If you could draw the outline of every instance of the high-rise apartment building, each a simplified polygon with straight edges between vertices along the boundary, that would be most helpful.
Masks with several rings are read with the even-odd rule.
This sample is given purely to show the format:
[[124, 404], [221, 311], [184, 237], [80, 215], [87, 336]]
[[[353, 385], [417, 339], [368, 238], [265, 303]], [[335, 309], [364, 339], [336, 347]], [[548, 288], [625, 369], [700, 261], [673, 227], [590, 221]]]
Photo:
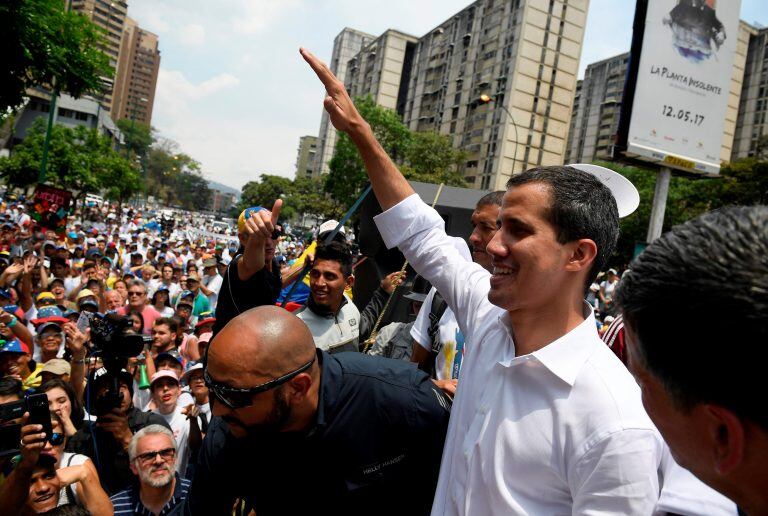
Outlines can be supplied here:
[[[760, 139], [768, 136], [768, 126], [765, 121], [768, 110], [768, 28], [755, 28], [748, 25], [745, 29], [749, 36], [747, 56], [745, 62], [744, 73], [733, 147], [732, 158], [734, 159], [758, 155]], [[766, 153], [766, 148], [761, 150]]]
[[[104, 30], [105, 46], [103, 50], [109, 58], [110, 64], [116, 72], [118, 62], [123, 31], [128, 7], [126, 1], [108, 0], [72, 0], [72, 9], [86, 15], [96, 25]], [[103, 91], [94, 96], [104, 110], [111, 111], [115, 77], [103, 77]]]
[[628, 52], [619, 55], [588, 65], [585, 71], [584, 79], [579, 81], [577, 85], [564, 159], [564, 163], [589, 163], [597, 159], [610, 158], [618, 126], [629, 56]]
[[[334, 75], [344, 84], [346, 79], [348, 61], [358, 53], [363, 46], [374, 40], [375, 36], [349, 28], [345, 28], [335, 37], [331, 60], [329, 66]], [[337, 133], [330, 121], [327, 112], [323, 109], [319, 135], [319, 150], [313, 172], [314, 177], [329, 172], [328, 163], [333, 156], [337, 137]]]
[[[432, 130], [452, 136], [454, 147], [467, 153], [461, 170], [470, 186], [485, 189], [501, 189], [511, 175], [533, 166], [562, 164], [564, 155], [589, 0], [478, 0], [421, 37], [415, 53], [404, 120], [412, 130]], [[482, 94], [494, 99], [489, 103], [478, 102]]]
[[158, 46], [158, 36], [139, 27], [135, 21], [130, 18], [126, 18], [116, 75], [112, 105], [112, 116], [114, 120], [130, 119], [150, 125], [160, 63], [160, 52]]
[[298, 150], [295, 177], [298, 178], [306, 177], [311, 179], [317, 177], [314, 173], [314, 166], [317, 155], [318, 138], [316, 136], [306, 135], [301, 137]]
[[404, 112], [413, 54], [419, 38], [394, 30], [390, 29], [366, 45], [353, 57], [348, 61], [346, 77], [344, 82], [347, 90], [352, 98], [370, 96], [376, 104], [395, 111], [402, 116]]

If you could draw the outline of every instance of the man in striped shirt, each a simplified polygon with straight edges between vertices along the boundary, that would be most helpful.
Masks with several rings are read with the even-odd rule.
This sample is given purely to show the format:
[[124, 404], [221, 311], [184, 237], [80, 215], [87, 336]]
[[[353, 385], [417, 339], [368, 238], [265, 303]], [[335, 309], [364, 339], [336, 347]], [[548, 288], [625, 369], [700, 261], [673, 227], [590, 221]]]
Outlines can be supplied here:
[[110, 497], [116, 515], [168, 516], [181, 513], [182, 505], [188, 494], [190, 482], [175, 473], [175, 466], [177, 447], [173, 434], [165, 427], [160, 425], [150, 425], [134, 433], [128, 449], [131, 470], [138, 477], [139, 483]]

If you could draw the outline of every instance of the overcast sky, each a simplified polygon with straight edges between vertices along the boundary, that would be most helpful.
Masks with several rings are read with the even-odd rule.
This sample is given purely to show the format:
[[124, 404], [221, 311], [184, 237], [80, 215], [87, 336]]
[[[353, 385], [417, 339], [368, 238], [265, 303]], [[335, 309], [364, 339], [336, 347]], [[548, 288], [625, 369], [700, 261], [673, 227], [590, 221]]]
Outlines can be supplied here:
[[[237, 188], [265, 173], [294, 177], [298, 143], [302, 135], [318, 135], [324, 92], [322, 87], [298, 54], [298, 47], [305, 46], [326, 61], [330, 58], [334, 37], [346, 26], [377, 35], [391, 27], [419, 37], [469, 4], [466, 0], [129, 0], [129, 13], [142, 27], [159, 35], [162, 56], [152, 123], [161, 135], [179, 142], [181, 150], [201, 162], [205, 177]], [[587, 64], [629, 50], [634, 3], [628, 0], [591, 0], [580, 66], [580, 77]], [[749, 22], [768, 23], [764, 0], [743, 0], [741, 18]]]

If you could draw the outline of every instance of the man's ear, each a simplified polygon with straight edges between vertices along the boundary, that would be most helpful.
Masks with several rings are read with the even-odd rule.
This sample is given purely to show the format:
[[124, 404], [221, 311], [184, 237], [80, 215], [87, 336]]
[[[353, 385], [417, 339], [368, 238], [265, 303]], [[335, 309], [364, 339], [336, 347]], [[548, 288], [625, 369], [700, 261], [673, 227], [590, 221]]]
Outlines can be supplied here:
[[705, 404], [702, 408], [704, 418], [712, 448], [713, 462], [716, 471], [721, 475], [728, 475], [740, 466], [744, 459], [746, 443], [746, 432], [742, 420], [730, 410], [719, 405]]
[[355, 282], [355, 276], [353, 275], [351, 275], [346, 278], [346, 285], [348, 288], [352, 288]]
[[135, 464], [135, 460], [131, 460], [130, 462], [129, 460], [129, 466], [133, 474], [137, 476], [139, 475], [138, 470]]
[[585, 270], [589, 270], [592, 266], [597, 254], [597, 247], [594, 241], [590, 239], [581, 239], [571, 243], [572, 249], [566, 265], [566, 270], [568, 271], [575, 272]]

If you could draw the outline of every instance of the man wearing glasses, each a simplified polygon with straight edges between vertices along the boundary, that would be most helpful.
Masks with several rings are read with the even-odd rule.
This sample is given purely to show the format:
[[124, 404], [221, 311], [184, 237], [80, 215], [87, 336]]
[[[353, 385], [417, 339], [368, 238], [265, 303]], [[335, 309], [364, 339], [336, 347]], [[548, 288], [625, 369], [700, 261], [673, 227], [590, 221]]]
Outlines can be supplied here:
[[158, 425], [149, 425], [133, 435], [128, 449], [131, 470], [138, 478], [138, 485], [135, 484], [111, 497], [115, 515], [175, 514], [174, 509], [183, 504], [189, 491], [190, 481], [180, 477], [175, 471], [177, 447], [172, 433], [165, 427]]
[[209, 389], [213, 415], [198, 459], [186, 513], [195, 515], [227, 513], [238, 499], [260, 516], [275, 514], [427, 514], [431, 506], [449, 414], [449, 399], [430, 381], [428, 376], [408, 363], [354, 353], [329, 354], [316, 348], [309, 328], [291, 313], [271, 305], [249, 310], [230, 321], [209, 346], [204, 377]]
[[119, 310], [119, 315], [127, 315], [129, 311], [136, 311], [141, 312], [144, 322], [143, 333], [150, 334], [156, 319], [162, 316], [149, 302], [147, 296], [147, 287], [141, 280], [132, 280], [128, 287], [128, 306], [124, 307]]

